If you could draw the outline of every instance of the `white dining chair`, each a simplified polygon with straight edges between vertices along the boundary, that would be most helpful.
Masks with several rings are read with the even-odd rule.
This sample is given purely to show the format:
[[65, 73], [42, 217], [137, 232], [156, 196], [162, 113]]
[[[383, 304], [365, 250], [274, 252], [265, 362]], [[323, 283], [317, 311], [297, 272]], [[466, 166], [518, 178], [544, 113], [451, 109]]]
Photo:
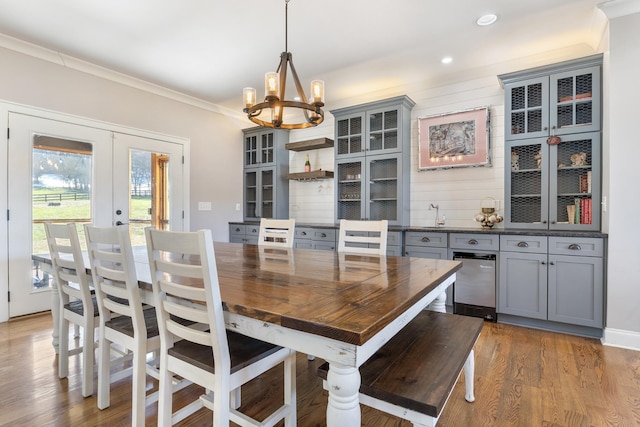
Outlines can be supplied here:
[[[131, 426], [145, 426], [145, 409], [147, 405], [157, 401], [157, 392], [146, 395], [146, 374], [158, 379], [159, 375], [157, 355], [160, 348], [160, 343], [155, 308], [151, 306], [143, 307], [135, 267], [128, 226], [108, 227], [98, 227], [86, 224], [84, 228], [93, 281], [100, 314], [98, 372], [98, 395], [97, 404], [99, 409], [104, 409], [110, 406], [110, 383], [120, 377], [132, 374], [132, 413]], [[132, 354], [132, 370], [120, 370], [120, 375], [111, 372], [111, 366], [118, 360], [110, 360], [113, 348], [124, 349]], [[148, 353], [156, 353], [156, 358], [148, 357]]]
[[[58, 372], [59, 378], [66, 378], [68, 374], [69, 358], [74, 355], [82, 353], [82, 396], [87, 397], [93, 395], [95, 352], [95, 339], [94, 331], [99, 319], [99, 312], [95, 296], [91, 291], [77, 231], [76, 223], [58, 224], [45, 222], [44, 226], [47, 243], [52, 261], [52, 273], [58, 288], [60, 304]], [[73, 349], [69, 349], [69, 322], [81, 327], [83, 336], [82, 346], [77, 346]]]
[[295, 228], [295, 219], [272, 219], [262, 218], [260, 224], [258, 243], [259, 246], [285, 247], [293, 248]]
[[372, 254], [370, 255], [386, 255], [387, 245], [388, 220], [370, 221], [362, 221], [341, 219], [339, 230], [338, 252], [343, 253]]
[[[230, 421], [243, 426], [273, 425], [284, 418], [285, 426], [294, 426], [296, 422], [295, 351], [273, 345], [226, 329], [213, 244], [210, 230], [202, 230], [195, 232], [181, 232], [163, 231], [145, 228], [147, 247], [161, 340], [159, 398], [158, 407], [158, 425], [167, 426], [179, 421], [203, 406], [213, 410], [213, 426], [228, 426]], [[240, 404], [239, 387], [283, 362], [284, 369], [284, 403], [267, 418], [263, 424], [238, 411]], [[172, 396], [170, 381], [172, 373], [205, 387], [205, 394], [194, 402], [172, 413]], [[194, 323], [189, 325], [179, 323], [180, 319]]]

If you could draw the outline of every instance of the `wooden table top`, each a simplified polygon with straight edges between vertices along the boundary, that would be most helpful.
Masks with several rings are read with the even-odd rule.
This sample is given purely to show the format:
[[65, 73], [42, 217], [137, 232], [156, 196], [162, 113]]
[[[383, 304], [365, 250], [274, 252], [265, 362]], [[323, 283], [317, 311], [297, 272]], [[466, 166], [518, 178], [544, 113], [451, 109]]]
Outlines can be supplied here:
[[[256, 245], [216, 242], [214, 246], [222, 299], [227, 311], [274, 324], [360, 346], [458, 270], [462, 264], [458, 261], [389, 256], [380, 258], [306, 249], [294, 249], [286, 250], [261, 248]], [[142, 287], [149, 288], [151, 283], [146, 248], [134, 248], [138, 278]], [[49, 256], [34, 255], [33, 260], [50, 263]]]

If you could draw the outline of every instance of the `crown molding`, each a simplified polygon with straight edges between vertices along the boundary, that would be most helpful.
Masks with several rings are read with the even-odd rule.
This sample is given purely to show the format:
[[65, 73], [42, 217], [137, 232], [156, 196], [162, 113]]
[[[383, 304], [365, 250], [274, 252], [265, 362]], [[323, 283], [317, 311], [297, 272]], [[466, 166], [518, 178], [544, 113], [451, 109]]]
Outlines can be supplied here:
[[599, 4], [598, 8], [602, 10], [605, 14], [609, 20], [633, 14], [640, 12], [640, 0], [612, 0], [607, 2]]
[[29, 56], [50, 62], [63, 67], [78, 71], [147, 92], [202, 109], [221, 114], [237, 120], [243, 120], [247, 117], [240, 112], [171, 89], [130, 76], [50, 49], [2, 34], [0, 34], [0, 47], [15, 51]]

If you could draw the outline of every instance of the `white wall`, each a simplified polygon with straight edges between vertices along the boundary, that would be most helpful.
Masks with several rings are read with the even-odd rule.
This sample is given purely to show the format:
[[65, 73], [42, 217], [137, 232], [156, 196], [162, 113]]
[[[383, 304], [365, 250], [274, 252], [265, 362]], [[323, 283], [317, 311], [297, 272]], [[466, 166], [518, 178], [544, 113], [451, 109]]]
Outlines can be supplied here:
[[[0, 100], [16, 103], [154, 132], [187, 138], [191, 141], [190, 229], [208, 228], [212, 229], [214, 240], [228, 241], [228, 221], [241, 219], [242, 213], [235, 210], [235, 205], [242, 202], [242, 171], [241, 128], [248, 123], [239, 123], [222, 114], [88, 74], [77, 70], [0, 47]], [[198, 201], [211, 201], [213, 206], [212, 211], [198, 212], [197, 207]]]
[[640, 135], [638, 131], [638, 101], [640, 94], [637, 77], [640, 73], [640, 48], [637, 43], [640, 38], [640, 12], [610, 20], [609, 24], [608, 105], [608, 133], [605, 137], [609, 151], [609, 197], [608, 201], [609, 223], [607, 313], [607, 322], [604, 341], [609, 344], [640, 349], [640, 227], [636, 216], [640, 209], [640, 193], [636, 187], [639, 180], [636, 159], [640, 159]]

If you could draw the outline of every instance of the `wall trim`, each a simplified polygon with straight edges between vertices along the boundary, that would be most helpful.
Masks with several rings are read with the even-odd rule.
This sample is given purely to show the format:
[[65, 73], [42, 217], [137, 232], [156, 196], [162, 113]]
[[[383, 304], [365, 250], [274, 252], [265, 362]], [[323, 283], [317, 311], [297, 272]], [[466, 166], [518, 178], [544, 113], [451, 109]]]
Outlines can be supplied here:
[[629, 331], [625, 330], [610, 328], [605, 328], [603, 337], [601, 340], [602, 344], [607, 346], [618, 347], [633, 350], [640, 351], [640, 332]]
[[597, 7], [603, 11], [609, 20], [636, 13], [640, 13], [640, 0], [614, 0], [599, 4]]

